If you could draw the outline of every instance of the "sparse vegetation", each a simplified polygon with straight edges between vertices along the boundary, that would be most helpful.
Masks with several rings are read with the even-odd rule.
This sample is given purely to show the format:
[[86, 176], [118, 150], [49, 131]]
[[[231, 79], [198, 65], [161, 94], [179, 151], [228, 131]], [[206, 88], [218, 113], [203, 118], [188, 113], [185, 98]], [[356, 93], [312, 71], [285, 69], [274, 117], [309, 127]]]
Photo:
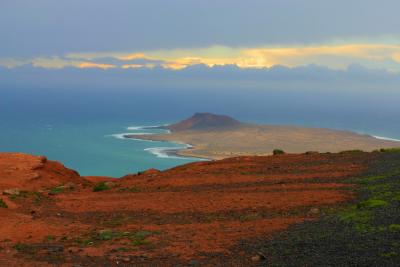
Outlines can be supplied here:
[[273, 155], [278, 155], [285, 154], [285, 152], [283, 150], [279, 149], [274, 149], [273, 151]]
[[339, 152], [341, 154], [355, 154], [364, 153], [364, 151], [357, 149], [353, 149], [355, 150], [347, 150]]
[[17, 243], [12, 247], [19, 252], [24, 253], [33, 253], [35, 251], [34, 247], [31, 246], [31, 245], [23, 243], [17, 242], [19, 243]]
[[62, 186], [57, 186], [59, 187], [55, 187], [51, 189], [50, 188], [49, 194], [54, 195], [59, 194], [64, 192], [65, 188]]
[[136, 193], [141, 192], [141, 189], [138, 187], [126, 187], [118, 189], [119, 192], [127, 192]]
[[389, 230], [395, 232], [400, 232], [400, 224], [392, 224], [389, 226]]
[[102, 221], [102, 223], [101, 224], [106, 227], [110, 227], [113, 228], [118, 227], [123, 225], [125, 221], [125, 218], [123, 216], [117, 215], [119, 216], [112, 216], [112, 217], [107, 219], [107, 220]]
[[152, 235], [152, 232], [146, 231], [139, 231], [130, 236], [131, 242], [132, 240], [132, 245], [137, 246], [148, 244], [150, 243], [146, 238]]
[[56, 239], [57, 238], [53, 235], [48, 235], [43, 239], [48, 242], [55, 241]]
[[290, 227], [288, 231], [277, 235], [273, 240], [265, 242], [261, 249], [268, 257], [269, 266], [292, 266], [293, 262], [301, 266], [324, 266], [328, 263], [339, 266], [397, 266], [400, 261], [400, 215], [400, 170], [398, 166], [400, 159], [398, 155], [388, 153], [371, 167], [372, 174], [350, 181], [360, 184], [357, 190], [358, 196], [355, 201], [347, 206], [334, 209], [319, 221], [308, 222]]
[[263, 217], [261, 216], [263, 215], [256, 213], [250, 213], [248, 214], [247, 214], [240, 216], [239, 220], [242, 222], [249, 221], [257, 220]]
[[100, 182], [95, 185], [93, 189], [93, 192], [97, 192], [102, 191], [109, 190], [112, 188], [106, 183], [108, 182], [103, 182], [105, 181], [101, 182]]
[[360, 208], [364, 208], [368, 209], [381, 207], [389, 205], [388, 204], [386, 201], [378, 199], [370, 199], [365, 201], [364, 201], [357, 204], [357, 207]]
[[308, 155], [315, 155], [320, 153], [317, 151], [306, 151], [305, 154]]
[[129, 240], [129, 244], [133, 246], [137, 246], [146, 245], [150, 244], [150, 241], [146, 239], [151, 236], [160, 233], [156, 231], [152, 231], [140, 230], [135, 232], [125, 231], [125, 232], [114, 230], [102, 230], [97, 232], [91, 232], [87, 238], [83, 240], [80, 238], [76, 238], [74, 242], [86, 246], [94, 246], [100, 243], [108, 241], [118, 241]]
[[66, 184], [62, 184], [53, 188], [52, 187], [49, 191], [49, 194], [52, 195], [61, 194], [61, 193], [73, 191], [75, 189], [75, 185], [72, 183], [68, 183]]
[[0, 198], [0, 208], [8, 208], [8, 206], [4, 201], [4, 200]]
[[400, 148], [384, 148], [379, 150], [381, 151], [379, 152], [383, 152], [396, 153], [400, 153]]
[[9, 195], [9, 199], [13, 200], [14, 201], [29, 200], [33, 202], [33, 204], [38, 205], [42, 204], [44, 202], [49, 200], [49, 197], [42, 194], [43, 193], [32, 191], [20, 191], [19, 194], [17, 194]]

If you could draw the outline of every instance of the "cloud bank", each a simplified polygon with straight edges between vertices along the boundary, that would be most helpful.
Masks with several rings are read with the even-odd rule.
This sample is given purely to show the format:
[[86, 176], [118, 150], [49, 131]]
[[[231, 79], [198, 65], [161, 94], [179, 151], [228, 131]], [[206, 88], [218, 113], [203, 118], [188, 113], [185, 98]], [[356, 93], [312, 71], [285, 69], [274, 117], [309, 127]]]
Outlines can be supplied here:
[[47, 57], [37, 57], [26, 59], [6, 58], [0, 59], [0, 65], [11, 68], [29, 64], [35, 67], [50, 68], [62, 68], [66, 67], [111, 69], [116, 68], [126, 69], [131, 68], [150, 68], [161, 67], [166, 69], [179, 70], [192, 66], [202, 64], [209, 67], [229, 65], [234, 65], [240, 68], [269, 68], [276, 65], [281, 65], [289, 67], [294, 67], [312, 64], [316, 64], [334, 69], [345, 69], [350, 65], [355, 63], [370, 68], [380, 68], [395, 72], [400, 72], [400, 45], [392, 44], [357, 43], [353, 44], [348, 44], [301, 46], [258, 47], [248, 48], [238, 48], [223, 46], [215, 46], [193, 49], [154, 50], [122, 53], [118, 52], [74, 53], [59, 56]]
[[[351, 90], [358, 92], [372, 91], [377, 92], [398, 92], [398, 86], [400, 82], [400, 74], [381, 69], [369, 69], [357, 64], [350, 65], [345, 69], [333, 69], [313, 64], [289, 68], [281, 65], [276, 65], [269, 68], [241, 68], [236, 65], [216, 65], [212, 67], [202, 64], [191, 65], [183, 69], [176, 70], [159, 66], [151, 67], [134, 67], [124, 68], [125, 64], [118, 67], [108, 67], [109, 65], [116, 66], [114, 59], [108, 59], [107, 63], [92, 63], [97, 65], [93, 66], [89, 65], [77, 67], [65, 67], [57, 69], [36, 67], [32, 65], [25, 65], [13, 68], [0, 68], [0, 89], [37, 89], [46, 88], [56, 90], [72, 90], [77, 89], [82, 90], [103, 89], [112, 93], [116, 89], [133, 90], [143, 90], [150, 88], [161, 90], [180, 89], [184, 90], [199, 89], [212, 93], [214, 89], [223, 88], [231, 90], [251, 90], [255, 89], [268, 90], [312, 90], [316, 92], [329, 91], [342, 91]], [[142, 62], [139, 64], [156, 64]], [[128, 62], [133, 64], [137, 59]]]

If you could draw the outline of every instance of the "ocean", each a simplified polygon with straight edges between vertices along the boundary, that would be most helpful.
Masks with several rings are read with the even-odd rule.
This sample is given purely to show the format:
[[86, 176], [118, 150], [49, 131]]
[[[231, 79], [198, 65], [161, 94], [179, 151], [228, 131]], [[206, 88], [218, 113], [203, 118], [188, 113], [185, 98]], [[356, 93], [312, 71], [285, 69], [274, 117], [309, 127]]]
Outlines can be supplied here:
[[[134, 134], [156, 133], [161, 131], [154, 129], [143, 129], [139, 123], [129, 122], [114, 123], [105, 121], [101, 123], [82, 124], [78, 123], [49, 122], [45, 123], [26, 122], [22, 125], [15, 123], [3, 124], [0, 136], [0, 145], [1, 151], [15, 151], [29, 153], [37, 155], [45, 155], [50, 159], [60, 161], [65, 165], [76, 170], [82, 175], [93, 175], [119, 177], [127, 174], [145, 170], [150, 168], [165, 169], [178, 165], [194, 161], [199, 159], [180, 157], [166, 154], [166, 150], [184, 148], [184, 145], [170, 142], [157, 142], [123, 138], [123, 134], [127, 133]], [[152, 125], [151, 121], [148, 126]]]
[[46, 156], [51, 160], [58, 160], [68, 167], [76, 170], [82, 175], [94, 175], [118, 177], [152, 168], [163, 170], [179, 165], [199, 160], [195, 158], [186, 158], [167, 155], [164, 150], [184, 147], [184, 145], [170, 142], [157, 142], [122, 138], [123, 133], [155, 133], [163, 130], [143, 128], [143, 126], [152, 126], [168, 124], [189, 117], [195, 112], [210, 112], [229, 115], [246, 122], [273, 124], [288, 124], [349, 130], [387, 138], [400, 139], [400, 110], [396, 98], [386, 99], [375, 98], [372, 105], [369, 99], [346, 95], [347, 99], [343, 100], [343, 96], [325, 95], [327, 96], [305, 94], [268, 92], [263, 94], [247, 92], [220, 92], [211, 96], [211, 92], [193, 93], [168, 91], [164, 92], [152, 91], [145, 93], [135, 93], [118, 92], [111, 94], [104, 92], [93, 94], [93, 92], [75, 92], [36, 90], [2, 91], [0, 102], [0, 151], [22, 152]]

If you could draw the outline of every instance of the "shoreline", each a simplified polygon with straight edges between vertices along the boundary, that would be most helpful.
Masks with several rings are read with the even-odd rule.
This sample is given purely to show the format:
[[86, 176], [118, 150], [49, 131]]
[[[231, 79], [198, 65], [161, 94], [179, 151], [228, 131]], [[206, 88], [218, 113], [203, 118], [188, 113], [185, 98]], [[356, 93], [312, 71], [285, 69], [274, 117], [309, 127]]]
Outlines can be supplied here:
[[[277, 127], [271, 126], [255, 126], [250, 127], [244, 127], [227, 131], [194, 131], [158, 133], [144, 135], [139, 133], [125, 134], [123, 138], [150, 141], [170, 142], [185, 146], [174, 148], [152, 148], [157, 150], [154, 154], [159, 157], [160, 150], [167, 157], [174, 157], [204, 160], [216, 160], [233, 157], [250, 155], [259, 156], [264, 156], [271, 155], [273, 150], [278, 148], [290, 153], [303, 153], [308, 151], [331, 152], [333, 153], [348, 150], [362, 150], [367, 152], [383, 148], [387, 148], [400, 147], [400, 140], [392, 138], [372, 135], [373, 134], [361, 134], [354, 132], [302, 127], [281, 126]], [[242, 144], [248, 142], [247, 147]], [[304, 133], [305, 139], [300, 135]], [[264, 140], [272, 140], [272, 142], [267, 142]], [[353, 143], [354, 140], [360, 143]], [[218, 146], [213, 146], [214, 142]]]
[[[187, 147], [189, 148], [166, 149], [162, 151], [170, 158], [174, 158], [191, 159], [197, 159], [202, 161], [206, 161], [215, 160], [212, 158], [208, 158], [195, 155], [187, 154], [183, 152], [187, 151], [191, 149], [191, 147]], [[150, 147], [149, 151], [151, 149]]]
[[370, 135], [373, 137], [379, 140], [384, 140], [389, 141], [400, 142], [400, 139], [399, 139], [388, 137], [374, 135]]
[[[188, 155], [183, 152], [187, 151], [193, 148], [193, 146], [189, 144], [180, 143], [171, 141], [164, 141], [166, 142], [175, 143], [185, 145], [187, 145], [187, 147], [180, 148], [166, 147], [152, 147], [144, 149], [145, 151], [149, 151], [149, 152], [157, 157], [162, 158], [171, 158], [190, 159], [197, 159], [205, 161], [213, 159], [192, 155]], [[139, 139], [137, 140], [149, 141], [151, 142], [156, 140]]]
[[[177, 144], [184, 146], [182, 147], [153, 147], [145, 148], [144, 151], [147, 151], [152, 154], [159, 158], [168, 158], [191, 159], [196, 159], [202, 161], [214, 160], [217, 158], [204, 157], [197, 155], [184, 153], [189, 150], [194, 149], [194, 145], [180, 141], [164, 140], [151, 139], [151, 135], [158, 135], [161, 133], [122, 133], [120, 134], [116, 134], [110, 135], [120, 139], [128, 139], [140, 141], [155, 142], [165, 142]], [[163, 129], [166, 125], [162, 125], [160, 126], [147, 126], [127, 127], [127, 129], [137, 130], [152, 129], [162, 129], [166, 131], [166, 132], [162, 134], [168, 135], [171, 134], [171, 130]]]

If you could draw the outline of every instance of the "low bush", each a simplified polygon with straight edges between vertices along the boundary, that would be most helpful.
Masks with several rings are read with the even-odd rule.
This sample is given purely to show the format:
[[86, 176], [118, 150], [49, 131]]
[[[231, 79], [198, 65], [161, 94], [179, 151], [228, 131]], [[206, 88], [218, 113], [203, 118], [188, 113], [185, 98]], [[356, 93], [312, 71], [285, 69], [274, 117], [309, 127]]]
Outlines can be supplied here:
[[339, 152], [341, 154], [356, 154], [363, 153], [364, 151], [356, 149], [352, 150], [347, 150]]
[[111, 187], [106, 184], [108, 183], [104, 182], [100, 182], [96, 184], [93, 189], [93, 192], [96, 192], [103, 191], [111, 189]]
[[286, 153], [282, 150], [280, 149], [274, 149], [273, 151], [273, 155], [277, 155], [284, 154]]
[[400, 152], [400, 148], [384, 148], [379, 150], [381, 151], [379, 152], [383, 152], [386, 153], [384, 152], [394, 153], [398, 153]]
[[8, 208], [8, 206], [4, 201], [4, 200], [0, 198], [0, 208]]

